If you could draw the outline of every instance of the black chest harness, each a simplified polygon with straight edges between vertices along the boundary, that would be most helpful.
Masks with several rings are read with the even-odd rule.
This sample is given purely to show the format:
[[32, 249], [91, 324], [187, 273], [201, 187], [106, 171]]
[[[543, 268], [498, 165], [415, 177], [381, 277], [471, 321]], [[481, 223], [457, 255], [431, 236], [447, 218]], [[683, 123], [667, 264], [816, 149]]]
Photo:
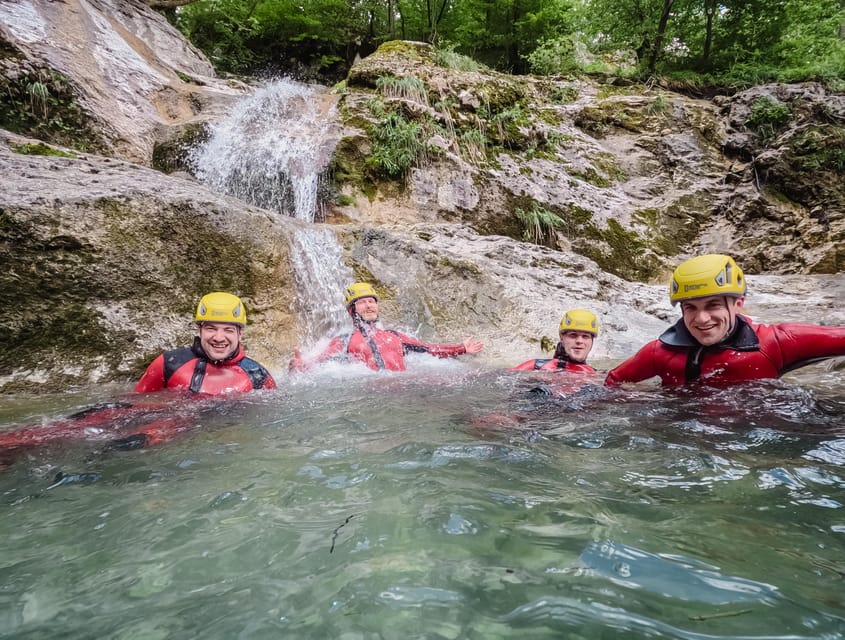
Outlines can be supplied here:
[[[378, 370], [385, 370], [385, 365], [384, 360], [376, 343], [369, 331], [364, 328], [359, 327], [359, 331], [369, 346]], [[428, 352], [427, 348], [423, 346], [411, 345], [401, 342], [401, 336], [397, 331], [387, 329], [386, 331], [395, 335], [400, 341], [402, 345], [403, 356], [410, 352]], [[339, 336], [344, 346], [342, 353], [344, 358], [348, 356], [351, 339], [354, 333], [350, 333]]]
[[[199, 393], [205, 376], [209, 360], [199, 344], [199, 340], [196, 338], [191, 348], [182, 348], [170, 351], [164, 352], [164, 378], [166, 387], [169, 380], [176, 371], [191, 360], [196, 359], [196, 361], [189, 388], [192, 393]], [[245, 356], [237, 364], [248, 376], [251, 381], [253, 389], [257, 390], [262, 388], [269, 374], [259, 363]]]

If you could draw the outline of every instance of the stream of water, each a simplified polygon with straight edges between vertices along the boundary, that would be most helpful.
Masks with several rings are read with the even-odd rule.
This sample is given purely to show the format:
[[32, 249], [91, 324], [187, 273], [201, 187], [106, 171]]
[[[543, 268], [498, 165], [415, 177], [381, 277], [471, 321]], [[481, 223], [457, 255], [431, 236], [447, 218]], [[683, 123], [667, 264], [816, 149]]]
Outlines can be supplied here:
[[[564, 638], [577, 640], [714, 639], [833, 640], [845, 638], [845, 388], [841, 370], [816, 364], [786, 378], [716, 390], [605, 390], [600, 378], [585, 381], [477, 366], [472, 359], [442, 360], [411, 354], [407, 373], [373, 372], [362, 367], [331, 365], [297, 376], [274, 370], [280, 388], [235, 398], [198, 400], [168, 393], [140, 396], [100, 386], [53, 395], [6, 397], [0, 408], [0, 437], [24, 429], [38, 445], [0, 451], [0, 639], [277, 639], [403, 640]], [[314, 129], [309, 89], [283, 81], [259, 90], [219, 125], [195, 157], [199, 177], [216, 188], [279, 213], [313, 221], [323, 149], [298, 124]], [[298, 319], [306, 345], [347, 326], [339, 292], [352, 280], [333, 232], [315, 227], [298, 232], [292, 251]], [[153, 447], [118, 451], [107, 443], [166, 415], [180, 422], [180, 437]], [[68, 417], [105, 401], [148, 405], [95, 427]], [[47, 431], [64, 436], [46, 442]]]
[[[678, 638], [833, 639], [845, 637], [845, 388], [841, 373], [816, 365], [781, 380], [708, 391], [608, 390], [593, 384], [546, 396], [548, 378], [417, 356], [407, 373], [374, 373], [351, 365], [288, 378], [280, 372], [281, 389], [218, 404], [191, 403], [164, 394], [159, 399], [192, 418], [181, 438], [150, 449], [111, 451], [94, 435], [19, 452], [0, 476], [0, 576], [0, 638], [444, 638]], [[49, 422], [104, 399], [102, 387], [48, 397], [15, 397], [1, 409], [2, 431]], [[500, 427], [501, 417], [518, 418], [511, 427]]]
[[214, 189], [279, 214], [313, 222], [319, 211], [318, 195], [321, 178], [331, 159], [339, 131], [335, 110], [335, 98], [320, 89], [287, 79], [279, 79], [263, 85], [236, 104], [228, 116], [212, 125], [208, 139], [193, 150], [191, 160], [197, 179]]

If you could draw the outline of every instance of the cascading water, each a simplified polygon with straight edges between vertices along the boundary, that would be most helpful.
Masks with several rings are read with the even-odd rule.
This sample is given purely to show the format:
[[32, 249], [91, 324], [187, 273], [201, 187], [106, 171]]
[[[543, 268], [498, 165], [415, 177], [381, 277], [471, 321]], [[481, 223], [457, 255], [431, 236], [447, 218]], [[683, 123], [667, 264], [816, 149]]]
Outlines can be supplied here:
[[287, 79], [278, 79], [260, 88], [238, 103], [227, 117], [213, 125], [209, 139], [195, 148], [190, 156], [196, 177], [204, 184], [257, 206], [313, 223], [317, 213], [319, 185], [337, 143], [338, 127], [334, 97], [313, 87]]
[[301, 329], [301, 339], [304, 344], [312, 344], [321, 337], [338, 333], [348, 324], [349, 320], [343, 308], [343, 288], [352, 280], [353, 274], [342, 262], [342, 250], [334, 234], [329, 228], [309, 227], [298, 230], [295, 235], [291, 255], [291, 260], [297, 289], [300, 293], [296, 301], [296, 311]]
[[[239, 102], [228, 116], [213, 126], [209, 139], [194, 150], [191, 157], [196, 177], [211, 188], [282, 215], [313, 223], [318, 213], [319, 186], [338, 141], [339, 129], [334, 97], [316, 88], [287, 79], [278, 79], [260, 88]], [[342, 304], [342, 291], [352, 278], [351, 270], [342, 265], [342, 250], [331, 230], [316, 226], [308, 226], [296, 230], [291, 248], [291, 261], [298, 293], [294, 302], [304, 343], [312, 343], [322, 336], [340, 331], [346, 320]]]

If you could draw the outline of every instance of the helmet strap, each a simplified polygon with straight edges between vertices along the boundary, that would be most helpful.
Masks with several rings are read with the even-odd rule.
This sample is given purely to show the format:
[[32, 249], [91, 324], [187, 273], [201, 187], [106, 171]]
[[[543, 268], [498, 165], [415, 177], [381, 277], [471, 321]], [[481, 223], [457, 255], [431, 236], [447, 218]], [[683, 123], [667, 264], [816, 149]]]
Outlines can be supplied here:
[[355, 310], [354, 303], [348, 307], [348, 310], [353, 322], [353, 325], [364, 333], [366, 333], [370, 330], [378, 325], [379, 321], [378, 316], [375, 320], [371, 321], [364, 320]]
[[581, 364], [586, 362], [586, 360], [577, 360], [570, 355], [566, 350], [564, 346], [562, 341], [559, 341], [554, 354], [554, 358], [558, 360], [563, 360], [563, 361]]
[[[564, 359], [571, 362], [581, 364], [586, 363], [586, 358], [582, 360], [578, 360], [572, 357], [566, 350], [561, 337], [559, 341], [555, 352], [554, 357], [558, 359]], [[595, 340], [595, 336], [591, 336], [591, 346], [590, 350], [592, 349], [592, 345]]]

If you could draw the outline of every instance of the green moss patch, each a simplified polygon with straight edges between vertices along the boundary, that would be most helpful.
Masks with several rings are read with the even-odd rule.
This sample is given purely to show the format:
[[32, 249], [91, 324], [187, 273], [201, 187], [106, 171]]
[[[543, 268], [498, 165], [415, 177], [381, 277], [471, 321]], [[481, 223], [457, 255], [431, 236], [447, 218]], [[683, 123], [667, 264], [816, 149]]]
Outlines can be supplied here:
[[70, 82], [63, 74], [51, 69], [40, 69], [15, 76], [0, 77], [0, 93], [5, 97], [0, 103], [0, 127], [19, 134], [37, 138], [52, 143], [86, 152], [101, 152], [107, 148], [100, 134], [99, 129], [78, 102]]
[[76, 154], [70, 153], [50, 146], [43, 143], [38, 143], [34, 144], [28, 143], [26, 144], [12, 144], [11, 148], [14, 152], [25, 155], [34, 155], [51, 156], [71, 158], [78, 158]]

